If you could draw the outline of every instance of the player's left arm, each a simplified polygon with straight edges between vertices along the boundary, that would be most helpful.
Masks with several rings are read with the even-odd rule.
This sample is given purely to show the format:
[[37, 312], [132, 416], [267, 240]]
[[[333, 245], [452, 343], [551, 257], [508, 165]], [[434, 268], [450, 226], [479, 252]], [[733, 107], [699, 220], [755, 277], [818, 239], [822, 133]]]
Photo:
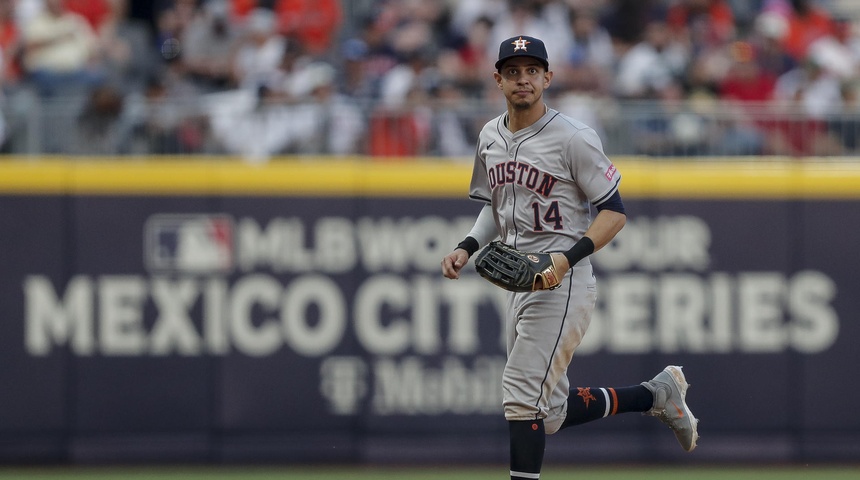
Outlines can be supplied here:
[[598, 213], [581, 239], [574, 244], [568, 251], [561, 253], [553, 253], [553, 259], [559, 276], [564, 276], [569, 269], [581, 260], [599, 250], [609, 243], [626, 224], [626, 217], [619, 193], [617, 191], [609, 205], [603, 204], [598, 209]]
[[601, 140], [593, 129], [588, 128], [579, 131], [572, 136], [568, 146], [570, 159], [577, 159], [572, 164], [572, 173], [580, 187], [593, 199], [600, 199], [594, 202], [598, 213], [581, 238], [567, 252], [555, 253], [552, 256], [559, 275], [563, 276], [570, 268], [586, 257], [599, 250], [611, 241], [626, 223], [626, 215], [619, 189], [621, 175], [604, 152]]
[[624, 226], [626, 223], [626, 214], [606, 209], [599, 212], [590, 226], [584, 235], [592, 241], [593, 245], [593, 249], [591, 253], [598, 251], [610, 242]]

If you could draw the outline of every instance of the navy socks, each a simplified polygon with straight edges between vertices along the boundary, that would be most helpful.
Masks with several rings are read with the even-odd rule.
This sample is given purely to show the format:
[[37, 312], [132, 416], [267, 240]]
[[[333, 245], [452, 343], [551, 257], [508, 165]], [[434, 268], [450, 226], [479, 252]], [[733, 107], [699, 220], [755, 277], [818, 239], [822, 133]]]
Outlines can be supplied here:
[[545, 447], [545, 430], [543, 420], [531, 420], [527, 421], [509, 421], [510, 439], [510, 462], [511, 470], [510, 474], [512, 480], [531, 480], [539, 478]]

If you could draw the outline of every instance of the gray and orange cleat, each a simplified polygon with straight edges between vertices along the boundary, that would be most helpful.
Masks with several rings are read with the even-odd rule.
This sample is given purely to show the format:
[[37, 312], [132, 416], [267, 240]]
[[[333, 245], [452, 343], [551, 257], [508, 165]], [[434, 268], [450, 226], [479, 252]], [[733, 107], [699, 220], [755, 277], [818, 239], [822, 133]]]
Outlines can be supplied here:
[[654, 403], [652, 408], [643, 414], [657, 417], [673, 431], [682, 448], [688, 452], [695, 449], [698, 436], [697, 427], [698, 421], [693, 415], [685, 401], [686, 393], [689, 386], [680, 366], [668, 366], [650, 381], [641, 384], [651, 391], [654, 397]]

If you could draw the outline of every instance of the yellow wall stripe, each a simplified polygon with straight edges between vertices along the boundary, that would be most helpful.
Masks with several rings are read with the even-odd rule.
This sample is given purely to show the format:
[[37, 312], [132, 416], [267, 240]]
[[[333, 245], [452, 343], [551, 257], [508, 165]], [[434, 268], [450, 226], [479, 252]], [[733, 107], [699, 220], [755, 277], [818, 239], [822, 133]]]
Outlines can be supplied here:
[[[100, 160], [90, 158], [0, 159], [0, 194], [171, 195], [370, 196], [441, 197], [466, 198], [471, 172], [471, 162], [467, 160], [418, 159], [405, 161], [384, 161], [361, 158], [338, 160], [323, 157], [276, 159], [264, 165], [251, 165], [234, 158], [216, 157], [187, 157], [150, 160], [127, 158]], [[619, 156], [614, 161], [623, 175], [622, 194], [624, 198], [754, 199], [814, 198], [829, 199], [860, 199], [860, 160], [830, 159], [777, 160], [761, 158], [733, 159], [694, 159], [666, 160]]]

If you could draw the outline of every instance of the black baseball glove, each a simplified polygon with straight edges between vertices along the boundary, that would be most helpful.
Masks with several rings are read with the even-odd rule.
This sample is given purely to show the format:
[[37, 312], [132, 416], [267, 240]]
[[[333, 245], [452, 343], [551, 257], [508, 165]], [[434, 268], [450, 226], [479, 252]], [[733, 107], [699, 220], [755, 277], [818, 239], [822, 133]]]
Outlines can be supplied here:
[[506, 290], [517, 292], [524, 292], [545, 289], [554, 289], [560, 286], [561, 281], [550, 253], [541, 252], [537, 253], [519, 251], [498, 241], [493, 241], [482, 250], [475, 259], [475, 266], [478, 273], [492, 283]]

